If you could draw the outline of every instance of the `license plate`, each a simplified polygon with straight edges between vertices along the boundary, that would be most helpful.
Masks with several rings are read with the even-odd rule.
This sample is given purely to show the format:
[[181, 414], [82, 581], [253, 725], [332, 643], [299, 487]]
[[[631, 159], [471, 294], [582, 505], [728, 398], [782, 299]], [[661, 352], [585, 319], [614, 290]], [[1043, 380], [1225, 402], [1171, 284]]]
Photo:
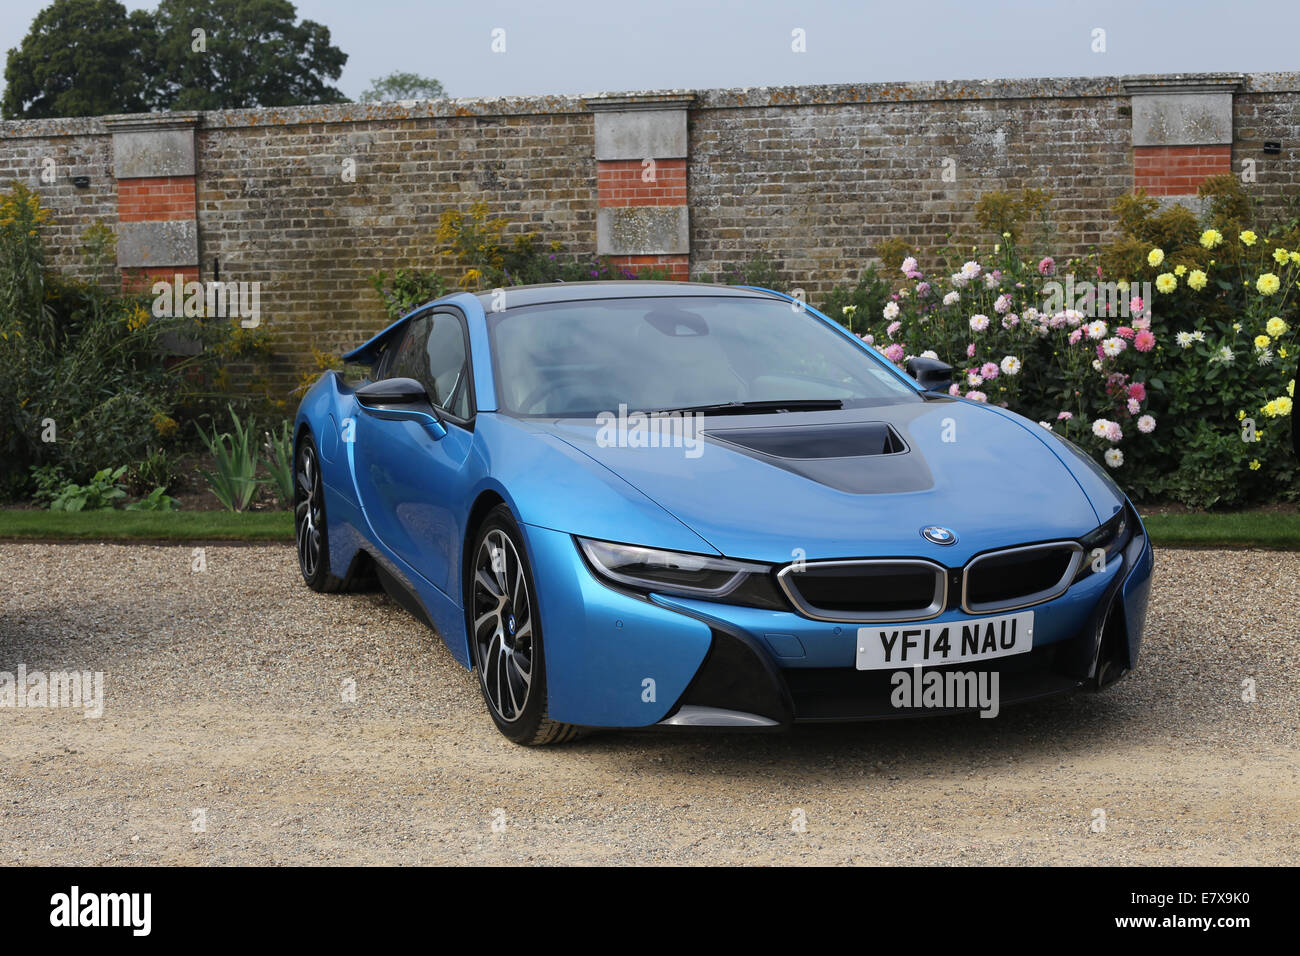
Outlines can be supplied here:
[[1034, 611], [1025, 611], [1000, 616], [944, 622], [876, 624], [858, 629], [856, 667], [862, 670], [931, 666], [988, 659], [1025, 653], [1032, 650]]

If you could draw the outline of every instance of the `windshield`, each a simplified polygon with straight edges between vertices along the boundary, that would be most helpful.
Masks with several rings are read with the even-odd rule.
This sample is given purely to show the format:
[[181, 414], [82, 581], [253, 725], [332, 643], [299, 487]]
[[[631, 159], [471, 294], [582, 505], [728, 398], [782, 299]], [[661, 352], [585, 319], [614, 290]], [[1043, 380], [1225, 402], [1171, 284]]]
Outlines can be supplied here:
[[579, 301], [524, 307], [488, 315], [499, 407], [510, 414], [545, 417], [589, 417], [624, 406], [643, 412], [751, 402], [818, 402], [825, 406], [853, 407], [923, 400], [879, 360], [813, 315], [795, 311], [787, 301], [745, 297], [676, 297]]

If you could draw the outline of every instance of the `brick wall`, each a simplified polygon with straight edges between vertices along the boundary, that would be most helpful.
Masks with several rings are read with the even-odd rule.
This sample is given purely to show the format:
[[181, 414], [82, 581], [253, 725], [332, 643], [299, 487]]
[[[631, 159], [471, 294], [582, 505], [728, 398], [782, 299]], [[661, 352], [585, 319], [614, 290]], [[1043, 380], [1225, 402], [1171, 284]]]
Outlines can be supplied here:
[[[548, 96], [408, 104], [357, 104], [205, 113], [170, 124], [168, 136], [192, 135], [192, 175], [153, 175], [138, 165], [122, 170], [121, 121], [101, 118], [0, 122], [0, 180], [21, 179], [40, 191], [56, 218], [49, 232], [51, 266], [83, 275], [79, 236], [97, 218], [121, 229], [143, 224], [153, 228], [198, 223], [188, 261], [134, 263], [143, 274], [260, 281], [263, 320], [278, 340], [275, 379], [288, 389], [314, 346], [333, 351], [354, 344], [385, 321], [368, 276], [404, 267], [453, 269], [434, 254], [439, 213], [481, 201], [495, 214], [581, 255], [609, 247], [609, 217], [631, 212], [659, 230], [656, 249], [614, 245], [617, 261], [698, 276], [765, 255], [814, 301], [835, 283], [853, 280], [882, 239], [898, 235], [922, 251], [977, 238], [971, 205], [986, 190], [1033, 187], [1052, 191], [1057, 257], [1084, 252], [1107, 240], [1112, 200], [1138, 185], [1175, 198], [1193, 193], [1199, 177], [1254, 161], [1252, 193], [1268, 199], [1300, 188], [1300, 74], [1255, 74], [1232, 79], [1227, 141], [1190, 144], [1134, 136], [1136, 95], [1190, 82], [1184, 77], [1114, 78], [821, 86], [582, 97]], [[636, 113], [648, 100], [660, 119], [675, 109], [684, 117], [680, 145], [671, 123], [654, 127], [654, 180], [647, 182], [635, 149]], [[671, 216], [689, 210], [679, 237]], [[73, 176], [90, 177], [84, 189], [72, 185]]]

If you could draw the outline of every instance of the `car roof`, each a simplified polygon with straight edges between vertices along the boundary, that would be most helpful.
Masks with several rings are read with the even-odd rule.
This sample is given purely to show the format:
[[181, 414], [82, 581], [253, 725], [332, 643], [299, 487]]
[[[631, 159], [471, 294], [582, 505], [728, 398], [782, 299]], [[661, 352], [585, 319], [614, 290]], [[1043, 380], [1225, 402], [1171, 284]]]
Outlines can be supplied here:
[[[701, 297], [732, 297], [777, 298], [777, 294], [768, 290], [736, 285], [720, 285], [690, 282], [638, 280], [615, 280], [510, 286], [505, 288], [507, 308], [564, 302], [620, 298]], [[479, 300], [486, 311], [492, 311], [495, 290], [478, 293]]]

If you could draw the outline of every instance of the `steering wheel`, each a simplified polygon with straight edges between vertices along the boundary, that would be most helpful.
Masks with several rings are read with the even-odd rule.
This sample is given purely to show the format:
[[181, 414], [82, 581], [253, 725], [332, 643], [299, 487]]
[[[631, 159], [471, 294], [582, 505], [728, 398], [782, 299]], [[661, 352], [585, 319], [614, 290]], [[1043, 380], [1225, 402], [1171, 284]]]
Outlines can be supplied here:
[[532, 413], [535, 406], [556, 391], [574, 384], [591, 386], [585, 372], [559, 372], [555, 377], [534, 389], [523, 398], [519, 405], [520, 412], [527, 414]]

